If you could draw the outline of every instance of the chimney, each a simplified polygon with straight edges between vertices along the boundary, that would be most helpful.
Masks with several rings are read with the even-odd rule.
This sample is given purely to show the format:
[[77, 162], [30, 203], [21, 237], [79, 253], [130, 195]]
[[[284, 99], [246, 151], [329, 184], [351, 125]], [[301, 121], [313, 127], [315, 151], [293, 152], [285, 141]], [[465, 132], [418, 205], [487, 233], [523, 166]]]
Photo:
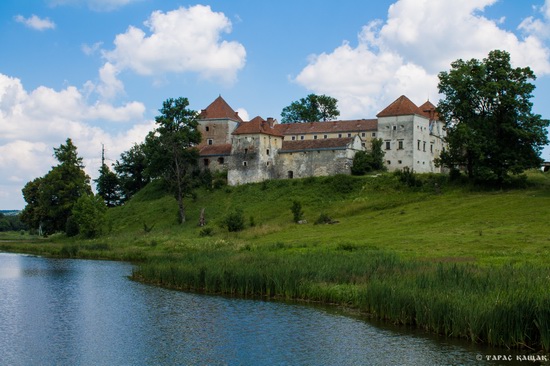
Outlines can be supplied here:
[[272, 128], [273, 128], [274, 124], [274, 119], [272, 117], [268, 117], [267, 120], [268, 125]]

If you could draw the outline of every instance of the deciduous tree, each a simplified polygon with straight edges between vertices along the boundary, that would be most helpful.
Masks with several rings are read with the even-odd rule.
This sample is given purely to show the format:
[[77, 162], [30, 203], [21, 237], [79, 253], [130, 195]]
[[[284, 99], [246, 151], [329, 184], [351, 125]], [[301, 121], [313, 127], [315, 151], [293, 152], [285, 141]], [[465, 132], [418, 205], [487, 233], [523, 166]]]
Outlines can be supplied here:
[[439, 163], [451, 169], [464, 169], [471, 180], [500, 185], [510, 178], [510, 174], [517, 175], [527, 169], [539, 167], [541, 162], [540, 155], [543, 146], [548, 143], [547, 132], [549, 121], [532, 112], [531, 94], [536, 87], [529, 81], [535, 79], [535, 75], [529, 67], [511, 67], [509, 54], [504, 51], [496, 50], [490, 52], [487, 58], [482, 61], [472, 59], [468, 61], [458, 60], [451, 64], [451, 70], [439, 73], [439, 90], [445, 97], [440, 100], [437, 109], [440, 117], [445, 123], [447, 135], [446, 140], [448, 147], [441, 155]]
[[157, 129], [146, 137], [145, 148], [148, 159], [148, 170], [151, 176], [161, 176], [167, 181], [174, 192], [178, 203], [179, 219], [180, 223], [185, 223], [185, 214], [184, 196], [189, 193], [193, 185], [193, 173], [196, 168], [198, 159], [198, 150], [194, 147], [201, 142], [201, 135], [198, 129], [197, 112], [187, 108], [189, 104], [188, 99], [180, 97], [176, 99], [170, 98], [163, 102], [163, 107], [159, 110], [161, 114], [155, 118]]
[[281, 111], [281, 123], [295, 123], [306, 122], [325, 121], [332, 120], [339, 116], [340, 112], [337, 108], [337, 99], [324, 95], [319, 95], [311, 94], [306, 97], [292, 103]]

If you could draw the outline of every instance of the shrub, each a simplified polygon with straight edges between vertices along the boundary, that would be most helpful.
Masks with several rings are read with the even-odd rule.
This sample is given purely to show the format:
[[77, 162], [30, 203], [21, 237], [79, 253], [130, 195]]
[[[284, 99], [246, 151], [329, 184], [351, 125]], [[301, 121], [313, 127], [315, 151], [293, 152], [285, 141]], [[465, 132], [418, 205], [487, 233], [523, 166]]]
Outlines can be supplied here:
[[322, 224], [327, 224], [334, 223], [334, 221], [329, 215], [325, 213], [321, 213], [320, 215], [314, 223], [315, 225]]
[[199, 233], [199, 236], [202, 237], [212, 236], [213, 234], [213, 228], [209, 227], [203, 227]]
[[92, 194], [90, 195], [85, 195], [79, 198], [72, 211], [74, 219], [78, 226], [80, 233], [89, 238], [95, 237], [100, 235], [105, 221], [105, 213], [107, 208], [101, 196]]
[[223, 226], [226, 227], [229, 232], [235, 232], [242, 231], [244, 228], [244, 224], [245, 220], [243, 212], [241, 209], [235, 209], [235, 210], [227, 215], [223, 221]]
[[66, 224], [65, 232], [68, 237], [73, 237], [79, 234], [79, 226], [73, 215], [72, 215], [68, 217]]

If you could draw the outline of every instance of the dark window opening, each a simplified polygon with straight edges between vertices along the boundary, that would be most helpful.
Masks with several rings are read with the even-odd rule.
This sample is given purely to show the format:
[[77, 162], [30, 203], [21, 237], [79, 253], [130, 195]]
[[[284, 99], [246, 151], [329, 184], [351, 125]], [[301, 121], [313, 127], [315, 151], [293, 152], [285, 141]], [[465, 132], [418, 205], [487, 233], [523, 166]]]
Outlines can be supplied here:
[[288, 171], [288, 178], [291, 179], [293, 178], [293, 171]]
[[209, 166], [209, 159], [204, 159], [204, 166]]
[[218, 159], [218, 163], [220, 164], [224, 164], [224, 159], [225, 158], [221, 157], [219, 158]]

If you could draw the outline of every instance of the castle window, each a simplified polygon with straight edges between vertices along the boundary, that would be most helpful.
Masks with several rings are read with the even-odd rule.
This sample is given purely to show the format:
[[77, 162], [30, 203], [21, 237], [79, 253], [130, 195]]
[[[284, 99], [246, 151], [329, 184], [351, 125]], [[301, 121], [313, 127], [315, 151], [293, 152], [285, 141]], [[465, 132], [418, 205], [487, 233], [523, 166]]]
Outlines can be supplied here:
[[397, 126], [393, 125], [395, 126], [392, 126], [392, 130], [395, 130], [393, 131], [397, 130]]
[[349, 132], [347, 135], [348, 138], [352, 136], [351, 132], [350, 134]]
[[425, 153], [426, 149], [426, 143], [424, 140], [423, 145], [423, 150]]
[[430, 152], [433, 153], [433, 149], [434, 145], [432, 144], [430, 144]]
[[386, 165], [391, 165], [391, 161], [389, 160], [385, 162], [388, 164]]
[[417, 149], [420, 150], [421, 150], [421, 141], [419, 140], [417, 140]]
[[340, 134], [342, 133], [338, 134], [338, 138], [342, 138], [342, 134]]
[[218, 159], [218, 163], [220, 164], [224, 164], [224, 159], [225, 158], [221, 157], [219, 158]]
[[209, 127], [207, 125], [205, 128], [206, 133], [207, 132], [209, 131]]
[[270, 162], [266, 162], [266, 166], [269, 166]]
[[402, 160], [398, 160], [398, 164], [402, 164]]
[[404, 148], [403, 145], [403, 140], [398, 140], [398, 149], [401, 150]]
[[248, 163], [247, 165], [247, 161], [243, 161], [242, 165], [245, 167], [247, 167]]
[[323, 138], [326, 139], [328, 138], [328, 135], [324, 135]]
[[293, 177], [293, 171], [288, 171], [287, 175], [289, 179], [292, 179]]
[[362, 132], [361, 135], [361, 137], [366, 137], [366, 133], [364, 132]]
[[208, 139], [207, 141], [208, 145], [213, 145], [213, 139]]
[[301, 135], [300, 138], [300, 140], [304, 140], [305, 136], [303, 135]]
[[245, 154], [249, 153], [248, 152], [248, 148], [245, 148], [244, 151]]
[[372, 135], [372, 137], [376, 137], [376, 132], [373, 132]]
[[209, 159], [204, 159], [204, 165], [205, 167], [209, 166]]
[[387, 140], [386, 142], [385, 140], [385, 150], [390, 150], [391, 148], [391, 141]]
[[270, 155], [270, 151], [268, 148], [266, 151], [266, 155], [270, 156], [268, 155]]
[[296, 136], [292, 136], [291, 139], [292, 141], [296, 140]]
[[366, 147], [366, 145], [363, 141], [362, 146], [362, 147]]
[[314, 135], [314, 136], [315, 141], [318, 137], [317, 135]]

